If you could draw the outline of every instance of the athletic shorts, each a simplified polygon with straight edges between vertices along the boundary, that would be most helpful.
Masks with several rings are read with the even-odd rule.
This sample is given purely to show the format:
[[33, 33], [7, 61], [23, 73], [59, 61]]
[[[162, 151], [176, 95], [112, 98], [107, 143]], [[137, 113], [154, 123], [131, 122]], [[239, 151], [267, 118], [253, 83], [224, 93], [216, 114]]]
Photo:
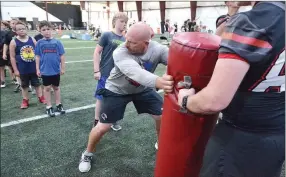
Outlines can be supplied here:
[[94, 95], [96, 99], [101, 100], [103, 99], [102, 95], [98, 95], [97, 92], [98, 90], [106, 88], [105, 87], [106, 81], [108, 77], [106, 77], [102, 76], [98, 81], [95, 93]]
[[200, 177], [280, 177], [283, 163], [285, 159], [285, 133], [276, 134], [256, 133], [243, 131], [226, 124], [223, 120], [219, 120], [219, 122], [215, 128], [206, 148], [203, 161], [203, 165], [201, 169]]
[[41, 78], [42, 76], [42, 81], [44, 86], [48, 86], [52, 85], [58, 87], [60, 83], [60, 74], [56, 75], [48, 76], [42, 75]]
[[36, 73], [32, 73], [30, 74], [20, 74], [21, 86], [23, 88], [27, 88], [31, 85], [32, 86], [37, 87], [41, 85], [37, 75]]
[[143, 92], [137, 94], [123, 95], [117, 94], [110, 91], [106, 89], [100, 89], [97, 93], [98, 95], [102, 95], [103, 97], [101, 105], [101, 110], [99, 118], [101, 123], [115, 123], [120, 120], [123, 119], [125, 110], [127, 104], [132, 101], [136, 109], [138, 114], [145, 113], [147, 113], [153, 115], [159, 115], [163, 114], [161, 109], [163, 104], [163, 99], [156, 91], [152, 89], [148, 89]]
[[4, 60], [1, 55], [0, 57], [0, 67], [3, 67], [8, 65], [8, 60]]

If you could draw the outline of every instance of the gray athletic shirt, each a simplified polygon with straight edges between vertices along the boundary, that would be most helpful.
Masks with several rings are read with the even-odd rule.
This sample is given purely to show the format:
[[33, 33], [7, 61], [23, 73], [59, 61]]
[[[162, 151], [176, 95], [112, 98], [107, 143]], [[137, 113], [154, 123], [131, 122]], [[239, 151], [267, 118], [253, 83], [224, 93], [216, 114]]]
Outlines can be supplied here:
[[155, 88], [155, 82], [158, 76], [153, 74], [158, 64], [161, 63], [167, 65], [168, 54], [169, 50], [167, 46], [162, 45], [155, 41], [151, 41], [148, 46], [147, 52], [143, 55], [133, 55], [129, 53], [124, 43], [117, 48], [113, 53], [114, 65], [115, 65], [110, 74], [106, 82], [106, 89], [107, 89], [115, 93], [125, 95], [129, 94], [133, 94], [142, 92], [148, 88]]

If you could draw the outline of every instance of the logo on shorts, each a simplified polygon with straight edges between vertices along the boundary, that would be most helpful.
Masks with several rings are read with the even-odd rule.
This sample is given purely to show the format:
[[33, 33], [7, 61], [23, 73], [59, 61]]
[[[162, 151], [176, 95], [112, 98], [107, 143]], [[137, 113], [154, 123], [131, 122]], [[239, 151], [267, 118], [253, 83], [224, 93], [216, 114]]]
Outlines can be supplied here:
[[105, 120], [107, 119], [107, 115], [104, 113], [102, 113], [101, 116], [102, 119]]

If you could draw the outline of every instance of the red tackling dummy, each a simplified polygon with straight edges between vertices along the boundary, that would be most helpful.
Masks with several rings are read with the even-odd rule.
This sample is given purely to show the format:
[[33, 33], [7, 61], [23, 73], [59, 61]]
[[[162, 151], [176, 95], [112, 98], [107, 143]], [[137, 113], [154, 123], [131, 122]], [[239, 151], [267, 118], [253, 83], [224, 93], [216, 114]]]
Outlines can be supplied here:
[[200, 33], [193, 32], [189, 33], [179, 33], [174, 36], [170, 46], [168, 62], [167, 74], [173, 76], [175, 88], [173, 93], [164, 96], [164, 101], [158, 151], [155, 170], [155, 177], [198, 177], [202, 163], [205, 146], [212, 132], [217, 120], [218, 115], [195, 115], [193, 114], [180, 112], [180, 107], [177, 103], [177, 97], [179, 89], [177, 84], [183, 85], [187, 88], [195, 88], [196, 92], [200, 91], [202, 88], [206, 87], [212, 75], [218, 56], [218, 50], [220, 42], [220, 37], [206, 33]]

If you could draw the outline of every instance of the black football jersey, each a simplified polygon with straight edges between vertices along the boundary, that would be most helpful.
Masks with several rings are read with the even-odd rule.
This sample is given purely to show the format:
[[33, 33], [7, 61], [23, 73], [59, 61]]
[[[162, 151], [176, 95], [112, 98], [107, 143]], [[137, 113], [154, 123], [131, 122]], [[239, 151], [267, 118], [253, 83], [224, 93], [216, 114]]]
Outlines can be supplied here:
[[236, 127], [252, 131], [285, 131], [285, 4], [281, 2], [259, 2], [250, 11], [239, 13], [231, 17], [227, 23], [223, 34], [219, 52], [219, 59], [235, 59], [242, 60], [249, 63], [250, 67], [238, 90], [229, 106], [223, 112], [223, 120]]

